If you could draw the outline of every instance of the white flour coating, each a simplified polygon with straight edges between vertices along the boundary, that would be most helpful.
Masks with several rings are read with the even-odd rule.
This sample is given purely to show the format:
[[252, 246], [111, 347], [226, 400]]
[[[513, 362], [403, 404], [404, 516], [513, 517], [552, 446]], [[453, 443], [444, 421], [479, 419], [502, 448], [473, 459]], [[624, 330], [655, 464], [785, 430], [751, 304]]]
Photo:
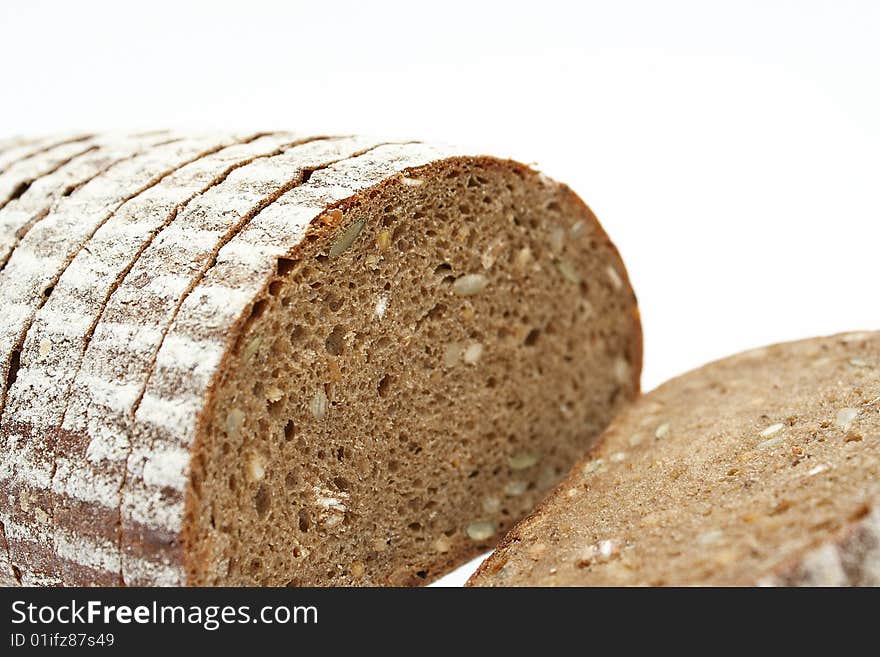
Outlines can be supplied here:
[[[0, 211], [0, 270], [5, 267], [13, 251], [31, 227], [50, 213], [56, 203], [72, 190], [84, 184], [117, 163], [134, 156], [141, 150], [172, 138], [169, 133], [159, 135], [136, 137], [105, 136], [89, 140], [92, 145], [100, 147], [75, 157], [52, 173], [37, 178], [20, 197], [6, 203]], [[75, 143], [83, 140], [81, 135], [29, 141], [25, 149], [12, 149], [0, 155], [0, 168], [19, 158], [32, 156], [60, 144]], [[7, 577], [12, 573], [7, 556], [7, 544], [4, 532], [0, 535], [0, 571]], [[7, 304], [12, 315], [28, 316], [20, 306], [12, 308]], [[29, 250], [23, 255], [25, 262], [30, 254]], [[24, 262], [25, 269], [35, 264]], [[0, 512], [4, 509], [0, 500]], [[0, 298], [6, 298], [4, 293]]]
[[[50, 537], [54, 539], [58, 556], [70, 562], [98, 571], [119, 572], [120, 564], [118, 546], [108, 541], [85, 537], [65, 529], [56, 530], [50, 533], [45, 527], [24, 526], [11, 520], [6, 525], [7, 536], [25, 543], [35, 543], [48, 540]], [[140, 565], [143, 571], [149, 574], [160, 585], [171, 585], [180, 579], [180, 571], [174, 566], [167, 563], [143, 559]], [[63, 583], [59, 578], [38, 573], [22, 572], [22, 584], [26, 586], [55, 586]]]
[[[114, 285], [139, 252], [177, 209], [235, 166], [283, 146], [290, 136], [261, 138], [251, 143], [224, 148], [181, 168], [119, 208], [69, 264], [56, 284], [52, 295], [36, 316], [23, 346], [18, 380], [10, 394], [21, 390], [15, 412], [32, 419], [37, 426], [57, 426], [61, 421], [58, 408], [46, 408], [44, 393], [57, 400], [62, 410], [71, 379], [77, 371], [87, 333], [96, 321]], [[49, 389], [36, 396], [28, 385], [32, 378], [40, 382], [49, 380]], [[54, 347], [50, 358], [39, 358], [40, 345], [47, 339]], [[70, 317], [88, 319], [75, 322], [76, 330], [71, 330]], [[136, 327], [123, 327], [134, 334]], [[218, 147], [232, 139], [221, 140]]]
[[0, 154], [0, 176], [12, 166], [19, 162], [35, 157], [41, 153], [61, 145], [79, 141], [90, 137], [85, 134], [66, 134], [39, 138], [12, 145]]
[[[156, 184], [161, 178], [205, 151], [207, 144], [217, 143], [213, 138], [180, 140], [163, 146], [158, 145], [137, 156], [122, 160], [85, 184], [74, 193], [59, 200], [48, 214], [26, 234], [0, 274], [0, 288], [3, 300], [18, 310], [25, 307], [26, 311], [0, 314], [0, 380], [6, 380], [9, 374], [12, 350], [17, 348], [26, 334], [37, 311], [44, 303], [50, 287], [55, 284], [67, 265], [97, 228], [112, 215], [113, 211], [130, 198]], [[36, 461], [44, 460], [44, 467], [52, 468], [52, 456], [26, 441], [20, 449]], [[0, 394], [0, 410], [5, 409], [6, 394]], [[15, 547], [9, 544], [10, 554], [15, 557]], [[16, 416], [16, 420], [27, 421], [27, 416]], [[4, 412], [3, 423], [9, 422], [8, 414]], [[42, 266], [34, 265], [42, 257]], [[49, 438], [48, 434], [41, 434], [40, 438]], [[5, 505], [4, 520], [8, 513]], [[58, 403], [58, 398], [49, 398]]]
[[[186, 140], [151, 149], [136, 158], [125, 160], [89, 182], [75, 193], [60, 200], [49, 214], [33, 227], [12, 254], [0, 276], [0, 288], [5, 304], [24, 304], [30, 310], [21, 314], [0, 316], [0, 379], [5, 380], [8, 373], [10, 353], [24, 336], [34, 315], [44, 300], [47, 288], [55, 283], [67, 264], [76, 254], [94, 230], [111, 215], [116, 206], [148, 185], [170, 165], [179, 164], [197, 155], [204, 147], [203, 140]], [[0, 409], [4, 404], [5, 394], [0, 392]]]
[[12, 164], [0, 177], [0, 207], [11, 201], [13, 196], [23, 194], [22, 187], [26, 190], [35, 180], [52, 172], [76, 157], [92, 149], [94, 145], [88, 140], [62, 144], [47, 150], [31, 158]]
[[22, 147], [27, 147], [36, 142], [37, 140], [25, 137], [17, 137], [5, 138], [0, 141], [0, 159], [4, 159], [10, 150], [18, 149]]
[[79, 187], [121, 161], [129, 159], [145, 148], [173, 138], [170, 134], [149, 137], [111, 139], [104, 137], [92, 139], [91, 143], [98, 147], [75, 158], [54, 172], [35, 180], [21, 197], [10, 202], [0, 210], [0, 268], [4, 265], [28, 228], [46, 214], [61, 199], [68, 190]]

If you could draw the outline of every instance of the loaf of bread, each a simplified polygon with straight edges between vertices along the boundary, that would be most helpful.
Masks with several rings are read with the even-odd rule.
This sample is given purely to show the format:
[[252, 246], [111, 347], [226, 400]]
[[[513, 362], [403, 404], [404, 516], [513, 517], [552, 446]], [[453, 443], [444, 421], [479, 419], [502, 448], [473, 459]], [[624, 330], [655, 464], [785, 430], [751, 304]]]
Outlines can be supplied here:
[[605, 432], [600, 442], [535, 512], [514, 528], [468, 583], [473, 586], [632, 585], [880, 585], [880, 359], [880, 333], [854, 333], [771, 346], [715, 362], [664, 384], [622, 412]]
[[0, 213], [0, 413], [1, 578], [10, 585], [405, 585], [426, 583], [490, 546], [552, 487], [637, 391], [641, 364], [641, 334], [636, 302], [620, 257], [589, 209], [571, 190], [518, 163], [420, 144], [281, 133], [205, 135], [155, 133], [123, 137], [93, 136], [13, 143], [0, 147], [0, 189], [13, 189]]

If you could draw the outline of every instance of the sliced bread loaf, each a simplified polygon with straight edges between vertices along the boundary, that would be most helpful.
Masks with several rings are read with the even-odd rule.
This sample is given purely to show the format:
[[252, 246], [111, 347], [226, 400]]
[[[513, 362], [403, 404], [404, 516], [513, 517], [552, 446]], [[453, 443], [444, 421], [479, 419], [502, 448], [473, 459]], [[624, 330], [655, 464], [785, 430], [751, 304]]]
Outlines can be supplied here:
[[4, 269], [12, 252], [33, 226], [47, 216], [54, 205], [113, 166], [138, 155], [142, 150], [180, 139], [163, 133], [154, 135], [107, 138], [101, 137], [91, 138], [87, 149], [59, 166], [31, 180], [22, 192], [9, 200], [0, 210], [0, 272]]
[[[0, 467], [9, 580], [26, 584], [417, 584], [429, 581], [490, 545], [553, 485], [623, 404], [637, 393], [641, 359], [641, 334], [635, 300], [619, 256], [590, 211], [570, 190], [519, 164], [416, 144], [387, 144], [363, 138], [308, 138], [278, 135], [210, 152], [158, 179], [141, 170], [147, 185], [102, 174], [92, 182], [107, 193], [101, 202], [87, 184], [71, 194], [82, 221], [48, 262], [31, 258], [31, 278], [16, 276], [0, 295], [20, 297], [22, 309], [2, 326], [3, 355], [19, 346], [0, 425], [6, 446]], [[29, 293], [52, 282], [47, 302]]]
[[43, 153], [60, 146], [84, 141], [89, 139], [91, 135], [79, 134], [68, 134], [68, 135], [16, 140], [10, 140], [9, 145], [0, 152], [0, 176], [4, 175], [11, 167], [36, 157]]
[[752, 585], [757, 584], [880, 585], [880, 363], [880, 333], [853, 333], [771, 346], [721, 360], [672, 380], [645, 396], [615, 419], [597, 446], [538, 509], [512, 531], [469, 582], [471, 586], [630, 585]]
[[90, 150], [95, 146], [87, 139], [62, 144], [42, 152], [32, 157], [16, 162], [0, 175], [0, 210], [11, 201], [21, 197], [35, 180], [43, 176], [50, 175], [72, 160]]

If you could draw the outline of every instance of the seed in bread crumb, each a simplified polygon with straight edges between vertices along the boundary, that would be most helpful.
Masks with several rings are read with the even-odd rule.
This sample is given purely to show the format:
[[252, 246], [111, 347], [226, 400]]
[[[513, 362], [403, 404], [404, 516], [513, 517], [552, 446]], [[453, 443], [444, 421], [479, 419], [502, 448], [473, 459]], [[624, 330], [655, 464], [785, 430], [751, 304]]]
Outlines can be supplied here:
[[451, 549], [452, 545], [451, 539], [444, 534], [442, 534], [433, 542], [432, 547], [435, 552], [442, 554], [448, 553]]
[[262, 336], [256, 336], [249, 341], [246, 346], [243, 355], [244, 359], [248, 360], [256, 354], [262, 343]]
[[604, 461], [602, 458], [598, 458], [589, 461], [585, 464], [582, 470], [582, 475], [588, 475], [600, 471], [603, 467]]
[[622, 384], [628, 384], [631, 380], [630, 366], [628, 361], [622, 357], [616, 357], [614, 364], [614, 374], [617, 381]]
[[504, 490], [505, 495], [509, 497], [516, 497], [522, 495], [527, 490], [528, 482], [520, 480], [511, 480], [505, 485]]
[[508, 463], [511, 469], [517, 471], [527, 469], [537, 464], [540, 458], [540, 457], [537, 453], [528, 451], [523, 451], [510, 456], [508, 459]]
[[774, 435], [780, 431], [784, 428], [784, 423], [776, 423], [767, 427], [761, 431], [759, 435], [766, 438]]
[[619, 291], [623, 286], [623, 282], [618, 272], [611, 264], [606, 267], [606, 272], [608, 277], [611, 282], [614, 289]]
[[827, 470], [829, 466], [826, 464], [820, 464], [810, 469], [806, 474], [806, 476], [813, 476], [821, 473]]
[[488, 540], [494, 535], [496, 530], [494, 523], [487, 521], [475, 521], [467, 525], [466, 532], [470, 539], [477, 542], [482, 542]]
[[443, 364], [447, 367], [452, 367], [457, 364], [461, 357], [464, 349], [460, 343], [450, 343], [445, 347], [443, 358]]
[[570, 232], [573, 237], [578, 238], [583, 233], [586, 226], [585, 221], [580, 220], [571, 225]]
[[536, 542], [529, 546], [527, 549], [528, 554], [534, 558], [535, 558], [546, 552], [547, 548], [546, 544], [542, 542]]
[[329, 400], [324, 390], [320, 389], [315, 393], [310, 402], [310, 409], [311, 413], [315, 419], [321, 419], [325, 417], [327, 412]]
[[866, 368], [870, 367], [869, 363], [863, 359], [859, 358], [852, 358], [848, 361], [851, 366], [858, 368]]
[[475, 365], [479, 360], [483, 352], [483, 346], [479, 343], [471, 343], [464, 352], [463, 357], [464, 362], [470, 365]]
[[378, 234], [376, 238], [376, 244], [379, 250], [383, 252], [387, 251], [391, 244], [391, 235], [390, 231], [386, 230], [381, 230]]
[[46, 339], [42, 339], [39, 344], [39, 353], [40, 357], [46, 357], [50, 353], [52, 344], [50, 340]]
[[560, 260], [555, 264], [558, 270], [566, 280], [574, 284], [580, 284], [581, 280], [581, 276], [580, 275], [571, 263], [566, 260]]
[[769, 449], [774, 447], [778, 445], [783, 441], [784, 437], [782, 436], [776, 436], [763, 441], [759, 443], [756, 447], [760, 449]]
[[461, 296], [471, 296], [477, 294], [486, 288], [489, 282], [487, 277], [481, 274], [466, 274], [456, 279], [452, 287], [454, 294]]
[[702, 546], [708, 546], [717, 543], [722, 538], [723, 534], [720, 529], [713, 529], [702, 533], [697, 538], [697, 543]]
[[283, 398], [284, 394], [283, 390], [276, 386], [272, 385], [273, 386], [268, 387], [265, 394], [268, 401], [272, 403], [275, 403], [279, 401]]
[[613, 462], [623, 462], [626, 458], [626, 452], [616, 452], [609, 457], [609, 460]]
[[365, 567], [363, 563], [359, 561], [355, 561], [357, 562], [353, 562], [350, 568], [350, 572], [353, 578], [359, 579], [364, 576], [365, 571]]
[[842, 408], [837, 413], [834, 422], [836, 426], [845, 430], [850, 428], [849, 427], [859, 414], [859, 410], [855, 408]]
[[375, 307], [375, 316], [381, 320], [383, 318], [388, 306], [388, 295], [381, 295], [378, 300]]
[[557, 254], [561, 253], [565, 245], [565, 232], [563, 228], [557, 226], [552, 228], [550, 232], [549, 242], [552, 251]]
[[488, 496], [483, 499], [482, 503], [482, 507], [485, 512], [494, 514], [498, 512], [501, 507], [501, 503], [500, 499], [494, 496]]
[[491, 269], [497, 259], [499, 253], [504, 245], [504, 241], [499, 238], [490, 244], [486, 249], [481, 256], [481, 263], [484, 269], [488, 270]]
[[365, 257], [364, 262], [366, 266], [374, 271], [378, 269], [378, 265], [382, 258], [382, 257], [376, 254], [370, 254]]
[[365, 223], [363, 219], [355, 222], [343, 231], [331, 247], [329, 253], [329, 258], [334, 258], [339, 256], [350, 247], [363, 230]]
[[253, 452], [247, 462], [246, 471], [247, 479], [252, 482], [257, 482], [262, 481], [265, 477], [265, 463], [262, 457], [258, 452]]
[[515, 260], [516, 266], [521, 269], [526, 269], [533, 263], [534, 259], [531, 249], [528, 247], [524, 247], [518, 251]]
[[663, 423], [657, 427], [654, 434], [656, 439], [664, 439], [669, 435], [670, 431], [670, 423]]
[[617, 546], [615, 542], [609, 539], [599, 541], [598, 546], [599, 555], [603, 558], [608, 559], [617, 552]]
[[415, 178], [404, 176], [400, 177], [400, 183], [408, 187], [418, 187], [424, 185], [424, 180], [420, 178]]
[[241, 409], [233, 408], [228, 413], [226, 419], [226, 431], [229, 436], [234, 438], [238, 437], [245, 419], [245, 414]]

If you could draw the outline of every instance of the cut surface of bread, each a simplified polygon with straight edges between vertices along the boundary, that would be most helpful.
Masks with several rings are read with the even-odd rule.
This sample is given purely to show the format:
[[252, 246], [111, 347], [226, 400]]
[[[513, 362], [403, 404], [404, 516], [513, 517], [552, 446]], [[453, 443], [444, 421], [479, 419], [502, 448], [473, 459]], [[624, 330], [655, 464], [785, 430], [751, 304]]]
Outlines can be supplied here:
[[880, 481], [880, 332], [845, 334], [770, 346], [715, 362], [670, 381], [640, 399], [614, 420], [596, 446], [535, 512], [512, 530], [468, 583], [473, 586], [736, 585], [880, 585]]
[[[426, 583], [490, 546], [550, 489], [622, 406], [638, 392], [642, 338], [635, 300], [619, 255], [590, 211], [571, 190], [517, 163], [414, 143], [390, 144], [359, 138], [278, 136], [173, 137], [56, 199], [11, 251], [0, 296], [16, 308], [0, 325], [5, 373], [0, 470], [4, 582], [10, 584], [409, 585]], [[127, 166], [138, 179], [122, 179]]]

